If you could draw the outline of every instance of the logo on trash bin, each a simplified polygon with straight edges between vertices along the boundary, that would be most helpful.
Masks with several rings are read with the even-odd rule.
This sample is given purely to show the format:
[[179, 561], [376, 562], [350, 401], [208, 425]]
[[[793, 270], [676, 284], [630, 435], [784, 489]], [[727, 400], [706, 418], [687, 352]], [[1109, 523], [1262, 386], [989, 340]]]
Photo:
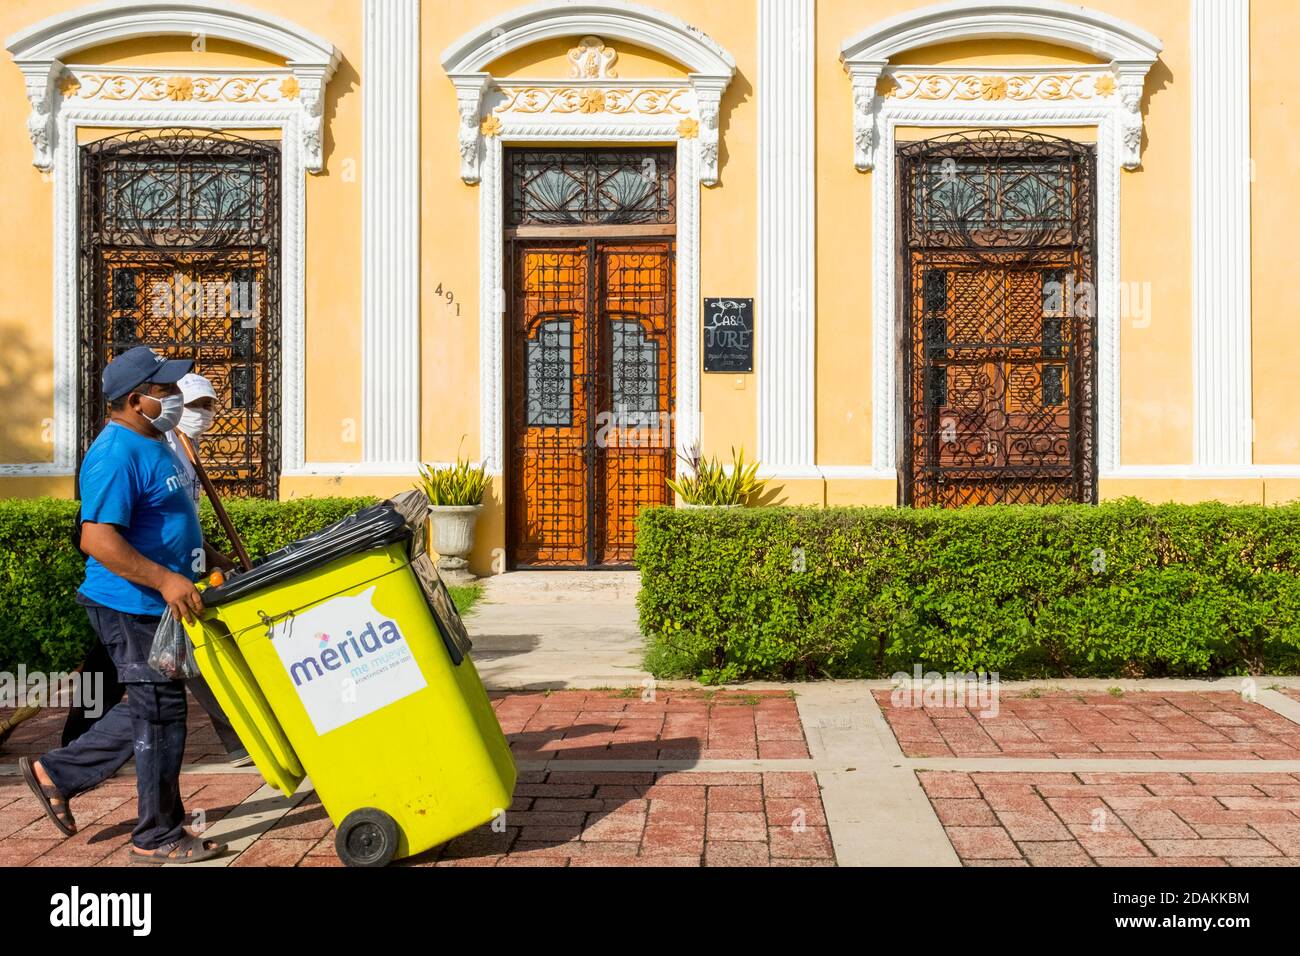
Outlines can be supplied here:
[[385, 646], [403, 642], [403, 635], [392, 620], [381, 620], [376, 630], [376, 621], [368, 621], [359, 634], [349, 629], [335, 647], [329, 647], [330, 635], [322, 632], [315, 636], [320, 641], [319, 654], [307, 656], [290, 666], [290, 674], [296, 686], [300, 686], [324, 675], [325, 671], [337, 671], [344, 667], [355, 667], [364, 657], [381, 651]]
[[426, 681], [399, 625], [374, 607], [375, 587], [358, 596], [334, 598], [282, 623], [271, 640], [318, 734], [322, 734], [355, 720], [426, 687]]

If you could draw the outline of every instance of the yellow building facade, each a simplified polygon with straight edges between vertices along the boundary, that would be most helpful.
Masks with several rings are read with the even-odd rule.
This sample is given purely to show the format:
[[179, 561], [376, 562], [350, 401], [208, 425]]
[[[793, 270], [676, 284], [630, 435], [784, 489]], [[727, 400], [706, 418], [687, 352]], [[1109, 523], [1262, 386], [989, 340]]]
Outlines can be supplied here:
[[204, 454], [233, 493], [286, 497], [395, 492], [411, 486], [420, 464], [482, 459], [494, 477], [472, 561], [474, 569], [625, 564], [636, 509], [660, 501], [683, 448], [758, 458], [775, 502], [822, 505], [1108, 500], [1281, 502], [1300, 497], [1300, 444], [1289, 372], [1298, 355], [1285, 296], [1296, 269], [1285, 238], [1300, 212], [1291, 176], [1300, 112], [1290, 101], [1287, 39], [1300, 17], [1285, 0], [1094, 0], [1090, 3], [788, 0], [628, 3], [611, 0], [256, 0], [249, 5], [191, 0], [8, 0], [0, 9], [10, 62], [0, 81], [0, 159], [6, 172], [0, 288], [6, 410], [0, 429], [0, 496], [74, 495], [77, 462], [104, 417], [95, 378], [115, 350], [141, 343], [191, 356], [217, 385], [223, 409]]

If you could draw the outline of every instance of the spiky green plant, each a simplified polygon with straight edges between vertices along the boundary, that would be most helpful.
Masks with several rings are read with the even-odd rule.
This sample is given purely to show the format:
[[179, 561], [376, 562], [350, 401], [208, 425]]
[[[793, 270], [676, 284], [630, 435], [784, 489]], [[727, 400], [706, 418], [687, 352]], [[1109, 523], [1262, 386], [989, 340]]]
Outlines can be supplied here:
[[743, 448], [739, 452], [733, 447], [730, 469], [715, 456], [705, 460], [697, 447], [681, 457], [690, 467], [690, 473], [677, 479], [667, 479], [668, 486], [688, 504], [713, 506], [734, 505], [745, 505], [762, 494], [767, 481], [757, 479], [758, 463], [745, 463]]
[[460, 457], [458, 452], [457, 464], [437, 467], [421, 466], [419, 487], [424, 491], [433, 506], [467, 506], [481, 504], [489, 481], [485, 464], [474, 464]]

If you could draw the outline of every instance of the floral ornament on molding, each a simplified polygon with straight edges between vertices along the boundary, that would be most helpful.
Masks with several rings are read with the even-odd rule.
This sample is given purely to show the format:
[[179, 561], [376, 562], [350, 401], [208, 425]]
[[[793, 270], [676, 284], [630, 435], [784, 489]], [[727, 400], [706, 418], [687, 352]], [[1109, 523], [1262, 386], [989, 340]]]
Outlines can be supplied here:
[[299, 94], [298, 82], [291, 76], [220, 76], [212, 75], [168, 76], [145, 74], [110, 74], [82, 71], [77, 74], [67, 74], [61, 87], [64, 99], [79, 99], [86, 102], [101, 101], [116, 103], [165, 101], [205, 103], [273, 103], [295, 100]]
[[488, 116], [480, 123], [480, 132], [484, 135], [490, 137], [499, 136], [502, 131], [503, 125], [500, 119], [495, 116]]
[[1115, 77], [1107, 73], [998, 74], [916, 73], [899, 70], [881, 78], [877, 85], [877, 95], [883, 99], [940, 101], [947, 100], [971, 101], [978, 100], [1048, 101], [1087, 100], [1110, 97], [1115, 91]]
[[699, 124], [697, 120], [688, 117], [681, 120], [677, 128], [679, 136], [684, 139], [694, 139], [698, 137], [699, 131]]
[[499, 87], [503, 99], [492, 111], [499, 114], [537, 115], [551, 113], [555, 114], [596, 113], [657, 115], [671, 113], [683, 115], [689, 113], [687, 89], [655, 88], [596, 88], [562, 87]]
[[194, 82], [191, 78], [184, 76], [174, 76], [167, 79], [167, 97], [174, 101], [190, 101], [193, 97]]
[[981, 91], [981, 97], [986, 100], [1001, 100], [1005, 98], [1007, 93], [1007, 84], [1004, 78], [995, 76], [991, 77], [981, 77], [980, 83]]

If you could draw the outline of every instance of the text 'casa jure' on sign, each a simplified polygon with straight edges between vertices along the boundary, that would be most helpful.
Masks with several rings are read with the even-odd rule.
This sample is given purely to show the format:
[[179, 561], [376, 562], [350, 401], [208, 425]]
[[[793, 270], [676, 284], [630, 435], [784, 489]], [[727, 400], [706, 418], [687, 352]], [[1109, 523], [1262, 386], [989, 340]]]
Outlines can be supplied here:
[[706, 298], [704, 302], [703, 347], [705, 372], [733, 373], [753, 371], [754, 337], [754, 299]]

